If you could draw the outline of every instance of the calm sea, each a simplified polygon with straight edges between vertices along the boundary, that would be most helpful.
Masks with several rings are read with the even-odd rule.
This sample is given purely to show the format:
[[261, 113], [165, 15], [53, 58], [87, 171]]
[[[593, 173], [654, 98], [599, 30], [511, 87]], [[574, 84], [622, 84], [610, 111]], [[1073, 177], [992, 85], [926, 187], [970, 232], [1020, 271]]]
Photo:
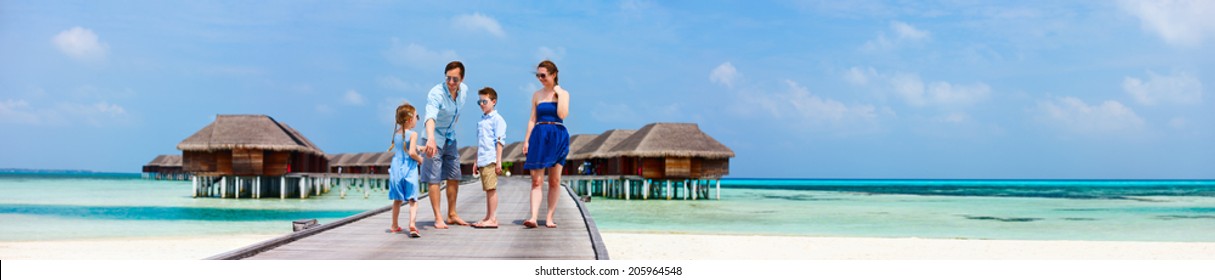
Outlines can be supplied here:
[[[723, 234], [953, 238], [976, 239], [1179, 241], [1215, 242], [1215, 180], [1173, 181], [1044, 181], [1002, 180], [771, 180], [729, 179], [722, 181], [721, 200], [673, 201], [658, 200], [630, 201], [596, 198], [588, 205], [601, 231]], [[369, 200], [353, 194], [342, 200], [334, 193], [306, 199], [191, 199], [189, 182], [141, 180], [137, 174], [0, 174], [0, 241], [192, 236], [246, 234], [285, 234], [291, 231], [290, 221], [313, 217], [325, 223], [388, 204], [383, 191], [372, 193]]]
[[388, 201], [384, 192], [373, 192], [368, 200], [352, 193], [342, 200], [335, 192], [307, 199], [242, 199], [192, 198], [190, 181], [157, 181], [140, 179], [138, 174], [0, 174], [0, 241], [31, 240], [54, 240], [141, 237], [165, 237], [252, 234], [284, 234], [292, 232], [291, 221], [316, 218], [322, 224], [386, 205]]
[[1215, 242], [1215, 180], [1126, 181], [1122, 180], [805, 180], [727, 179], [722, 181], [721, 200], [675, 201], [632, 201], [597, 199], [588, 204], [600, 229], [606, 231], [825, 236], [905, 237], [962, 239], [1178, 241]]

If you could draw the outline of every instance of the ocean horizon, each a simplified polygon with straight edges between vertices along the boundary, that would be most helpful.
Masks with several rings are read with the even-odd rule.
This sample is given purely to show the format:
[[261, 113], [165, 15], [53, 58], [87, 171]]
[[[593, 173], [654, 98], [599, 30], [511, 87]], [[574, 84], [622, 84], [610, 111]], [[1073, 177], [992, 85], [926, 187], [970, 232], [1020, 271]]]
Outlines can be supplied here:
[[[1099, 180], [851, 179], [723, 178], [720, 200], [621, 200], [596, 197], [587, 205], [601, 231], [659, 233], [974, 239], [1215, 242], [1215, 180]], [[29, 172], [0, 172], [0, 225], [0, 241], [104, 239], [247, 234], [288, 234], [292, 220], [317, 218], [322, 224], [389, 204], [384, 191], [373, 191], [366, 200], [360, 193], [351, 193], [343, 200], [335, 192], [308, 199], [245, 199], [191, 198], [189, 181], [162, 181], [141, 179], [139, 173]]]

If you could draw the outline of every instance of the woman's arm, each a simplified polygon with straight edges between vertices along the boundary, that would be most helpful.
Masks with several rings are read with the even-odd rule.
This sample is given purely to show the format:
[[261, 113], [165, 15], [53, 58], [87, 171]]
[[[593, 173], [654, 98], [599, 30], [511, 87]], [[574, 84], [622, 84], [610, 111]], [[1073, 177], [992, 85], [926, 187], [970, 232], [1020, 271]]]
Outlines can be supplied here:
[[567, 118], [569, 109], [569, 93], [559, 86], [554, 88], [557, 95], [558, 103], [557, 111], [558, 117], [564, 120]]

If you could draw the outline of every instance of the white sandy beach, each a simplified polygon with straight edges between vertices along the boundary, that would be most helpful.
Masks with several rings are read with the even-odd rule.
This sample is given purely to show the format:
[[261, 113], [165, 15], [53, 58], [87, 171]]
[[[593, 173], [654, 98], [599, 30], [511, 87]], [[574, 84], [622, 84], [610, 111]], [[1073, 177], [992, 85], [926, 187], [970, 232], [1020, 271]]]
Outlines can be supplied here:
[[1215, 260], [1215, 242], [1134, 242], [1112, 241], [1035, 241], [1013, 240], [960, 240], [940, 239], [775, 236], [664, 234], [603, 232], [602, 235], [611, 259], [618, 260], [807, 260], [1061, 260], [1069, 259], [1084, 260]]
[[181, 237], [108, 239], [53, 241], [18, 241], [0, 242], [0, 259], [59, 260], [179, 260], [202, 259], [270, 239], [280, 235], [236, 235], [234, 236], [213, 236]]

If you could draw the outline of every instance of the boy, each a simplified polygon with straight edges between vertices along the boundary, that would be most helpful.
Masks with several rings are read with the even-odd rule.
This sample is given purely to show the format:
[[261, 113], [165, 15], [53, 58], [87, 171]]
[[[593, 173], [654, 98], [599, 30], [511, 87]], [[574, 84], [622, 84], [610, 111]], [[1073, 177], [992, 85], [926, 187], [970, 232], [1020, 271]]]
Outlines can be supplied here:
[[480, 179], [487, 198], [487, 213], [484, 219], [471, 225], [475, 228], [484, 229], [491, 229], [498, 228], [498, 223], [496, 219], [497, 197], [496, 191], [497, 183], [497, 175], [502, 174], [502, 152], [507, 124], [495, 109], [497, 100], [497, 93], [492, 87], [485, 87], [478, 92], [478, 104], [484, 114], [478, 123], [477, 143], [478, 141], [476, 166], [473, 172], [480, 173]]

